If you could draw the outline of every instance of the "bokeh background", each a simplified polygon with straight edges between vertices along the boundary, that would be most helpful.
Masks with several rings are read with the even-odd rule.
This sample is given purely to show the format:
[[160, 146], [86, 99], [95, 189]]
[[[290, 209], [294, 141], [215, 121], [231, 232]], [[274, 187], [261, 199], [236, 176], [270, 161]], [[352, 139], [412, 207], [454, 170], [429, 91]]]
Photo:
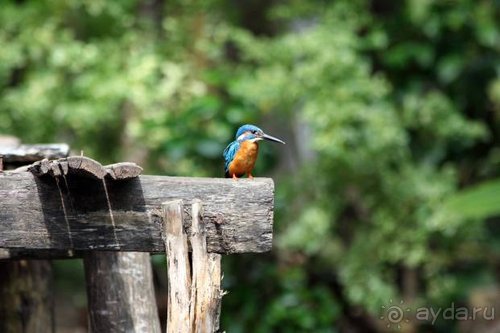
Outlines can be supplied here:
[[[227, 332], [471, 332], [500, 332], [500, 2], [496, 0], [239, 0], [82, 0], [2, 0], [0, 6], [0, 133], [14, 135], [28, 143], [67, 142], [73, 150], [106, 163], [128, 160], [141, 164], [147, 174], [223, 177], [222, 152], [241, 123], [253, 123], [288, 142], [286, 146], [262, 143], [256, 175], [274, 178], [276, 186], [275, 237], [273, 252], [263, 255], [237, 255], [224, 258], [224, 287], [230, 292], [223, 299], [222, 326]], [[71, 332], [85, 325], [85, 294], [81, 261], [56, 261], [58, 327]], [[405, 308], [496, 307], [497, 319], [468, 321], [439, 318], [434, 322], [412, 319], [398, 326], [387, 321], [385, 309], [402, 301]], [[159, 299], [165, 291], [164, 258], [154, 256]]]

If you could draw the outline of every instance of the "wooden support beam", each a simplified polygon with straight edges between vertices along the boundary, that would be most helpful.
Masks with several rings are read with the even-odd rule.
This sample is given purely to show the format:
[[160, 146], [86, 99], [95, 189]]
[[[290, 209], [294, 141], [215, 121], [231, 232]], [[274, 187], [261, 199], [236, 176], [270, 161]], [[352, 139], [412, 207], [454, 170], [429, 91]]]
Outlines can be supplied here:
[[[160, 333], [160, 325], [154, 292], [151, 263], [149, 253], [137, 252], [114, 252], [92, 251], [84, 253], [84, 262], [87, 285], [89, 323], [91, 332], [145, 332]], [[34, 165], [30, 169], [40, 176], [47, 175], [55, 177], [64, 210], [68, 230], [71, 235], [71, 229], [61, 188], [63, 183], [69, 191], [68, 177], [71, 175], [100, 180], [106, 197], [106, 202], [110, 216], [113, 230], [113, 243], [117, 246], [118, 241], [116, 233], [116, 227], [113, 215], [113, 210], [104, 178], [108, 176], [114, 180], [121, 180], [136, 177], [143, 169], [133, 163], [117, 163], [108, 168], [103, 166], [98, 162], [84, 156], [76, 156], [54, 161], [44, 160]], [[75, 207], [74, 203], [70, 202], [68, 209]], [[71, 245], [73, 240], [70, 235]]]
[[[30, 333], [55, 332], [54, 311], [53, 307], [54, 299], [52, 282], [53, 278], [51, 261], [45, 260], [10, 260], [0, 262], [0, 311], [0, 332], [9, 333], [15, 333], [19, 332]], [[33, 147], [21, 146], [18, 138], [0, 136], [0, 175], [3, 171], [4, 163], [6, 168], [11, 168], [26, 162], [30, 163], [35, 159], [39, 159], [54, 156], [60, 157], [67, 156], [69, 149], [67, 145], [58, 145], [57, 149], [54, 145]], [[0, 248], [0, 258], [6, 255], [11, 258], [9, 250]]]
[[55, 332], [55, 328], [53, 308], [54, 296], [52, 293], [53, 288], [52, 273], [52, 267], [50, 261], [44, 260], [15, 260], [11, 261], [0, 262], [0, 332], [7, 333], [48, 333]]
[[84, 260], [87, 289], [90, 332], [142, 332], [161, 333], [160, 325], [154, 290], [150, 257], [149, 253], [127, 252], [111, 252], [93, 251], [85, 255]]
[[191, 308], [191, 315], [192, 331], [196, 333], [215, 332], [219, 329], [219, 322], [221, 299], [224, 293], [221, 289], [221, 255], [216, 253], [208, 253], [207, 249], [205, 224], [202, 217], [202, 206], [201, 201], [197, 200], [192, 203], [192, 227], [190, 241], [192, 248], [192, 273], [191, 296], [190, 304]]
[[[188, 236], [183, 227], [183, 203], [179, 200], [164, 203], [164, 220], [165, 240], [168, 265], [168, 298], [167, 333], [209, 333], [216, 332], [219, 328], [220, 305], [223, 294], [221, 290], [221, 254], [207, 253], [206, 233], [205, 224], [202, 217], [202, 204], [200, 200], [194, 200], [192, 204], [192, 228]], [[192, 260], [190, 265], [188, 249], [188, 237], [192, 247]]]
[[208, 251], [220, 253], [264, 252], [271, 250], [274, 188], [272, 179], [237, 180], [214, 178], [193, 178], [158, 176], [143, 176], [119, 181], [90, 179], [73, 175], [37, 177], [28, 172], [12, 173], [4, 172], [0, 177], [0, 247], [27, 253], [32, 250], [62, 250], [55, 253], [59, 258], [67, 250], [113, 250], [161, 253], [166, 250], [161, 237], [161, 203], [167, 200], [182, 199], [184, 203], [184, 228], [189, 232], [191, 228], [190, 206], [194, 199], [201, 199], [204, 204], [203, 220], [206, 224]]
[[167, 257], [168, 290], [167, 307], [167, 333], [190, 333], [192, 326], [190, 319], [191, 272], [189, 258], [187, 236], [184, 231], [183, 224], [183, 205], [182, 200], [176, 200], [171, 202], [167, 202], [163, 204], [165, 245]]

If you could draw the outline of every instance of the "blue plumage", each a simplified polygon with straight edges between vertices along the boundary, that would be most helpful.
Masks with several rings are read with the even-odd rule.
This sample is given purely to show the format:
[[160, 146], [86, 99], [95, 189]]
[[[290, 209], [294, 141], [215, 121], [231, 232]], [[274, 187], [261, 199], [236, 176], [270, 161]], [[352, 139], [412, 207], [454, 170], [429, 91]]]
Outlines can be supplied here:
[[[238, 140], [238, 139], [242, 134], [246, 132], [257, 133], [263, 133], [263, 131], [261, 129], [254, 125], [248, 124], [241, 126], [238, 130], [236, 134], [235, 139]], [[242, 141], [241, 139], [240, 141]]]
[[[255, 139], [256, 137], [253, 133], [262, 133], [261, 129], [254, 125], [247, 124], [240, 127], [236, 133], [235, 140], [228, 145], [223, 152], [223, 156], [225, 160], [225, 173], [227, 178], [229, 169], [229, 165], [234, 158], [240, 146], [240, 143], [246, 140]], [[247, 135], [243, 136], [242, 135], [247, 132], [249, 132]]]
[[234, 158], [240, 146], [240, 142], [236, 141], [233, 141], [226, 147], [223, 153], [223, 156], [225, 160], [225, 172], [226, 176], [227, 176], [229, 169], [229, 165]]
[[[251, 173], [257, 157], [258, 148], [257, 141], [266, 140], [277, 142], [284, 144], [285, 143], [281, 140], [264, 133], [259, 127], [249, 124], [245, 124], [238, 129], [236, 133], [235, 140], [228, 145], [223, 152], [223, 156], [225, 161], [224, 168], [226, 177], [231, 177], [235, 178], [243, 176], [246, 173], [250, 178], [254, 178]], [[234, 159], [238, 153], [237, 160], [233, 164]]]

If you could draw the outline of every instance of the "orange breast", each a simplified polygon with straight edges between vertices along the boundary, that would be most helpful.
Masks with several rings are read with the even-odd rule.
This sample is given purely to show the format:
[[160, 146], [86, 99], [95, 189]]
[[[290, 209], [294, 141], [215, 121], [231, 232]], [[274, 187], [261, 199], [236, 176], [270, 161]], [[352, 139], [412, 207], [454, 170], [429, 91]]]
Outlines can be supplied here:
[[254, 167], [257, 158], [258, 152], [258, 144], [254, 142], [245, 141], [240, 144], [240, 147], [236, 154], [233, 160], [229, 166], [229, 171], [230, 175], [234, 174], [239, 177], [245, 174], [251, 173]]

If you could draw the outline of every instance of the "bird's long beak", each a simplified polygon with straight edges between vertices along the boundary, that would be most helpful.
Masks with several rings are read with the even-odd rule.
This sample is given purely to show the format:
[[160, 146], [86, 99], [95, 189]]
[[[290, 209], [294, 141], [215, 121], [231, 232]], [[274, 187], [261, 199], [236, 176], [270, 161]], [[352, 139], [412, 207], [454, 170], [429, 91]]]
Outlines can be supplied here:
[[270, 135], [264, 133], [263, 135], [262, 133], [262, 138], [266, 140], [270, 141], [279, 142], [277, 143], [285, 144], [285, 142], [277, 138]]

